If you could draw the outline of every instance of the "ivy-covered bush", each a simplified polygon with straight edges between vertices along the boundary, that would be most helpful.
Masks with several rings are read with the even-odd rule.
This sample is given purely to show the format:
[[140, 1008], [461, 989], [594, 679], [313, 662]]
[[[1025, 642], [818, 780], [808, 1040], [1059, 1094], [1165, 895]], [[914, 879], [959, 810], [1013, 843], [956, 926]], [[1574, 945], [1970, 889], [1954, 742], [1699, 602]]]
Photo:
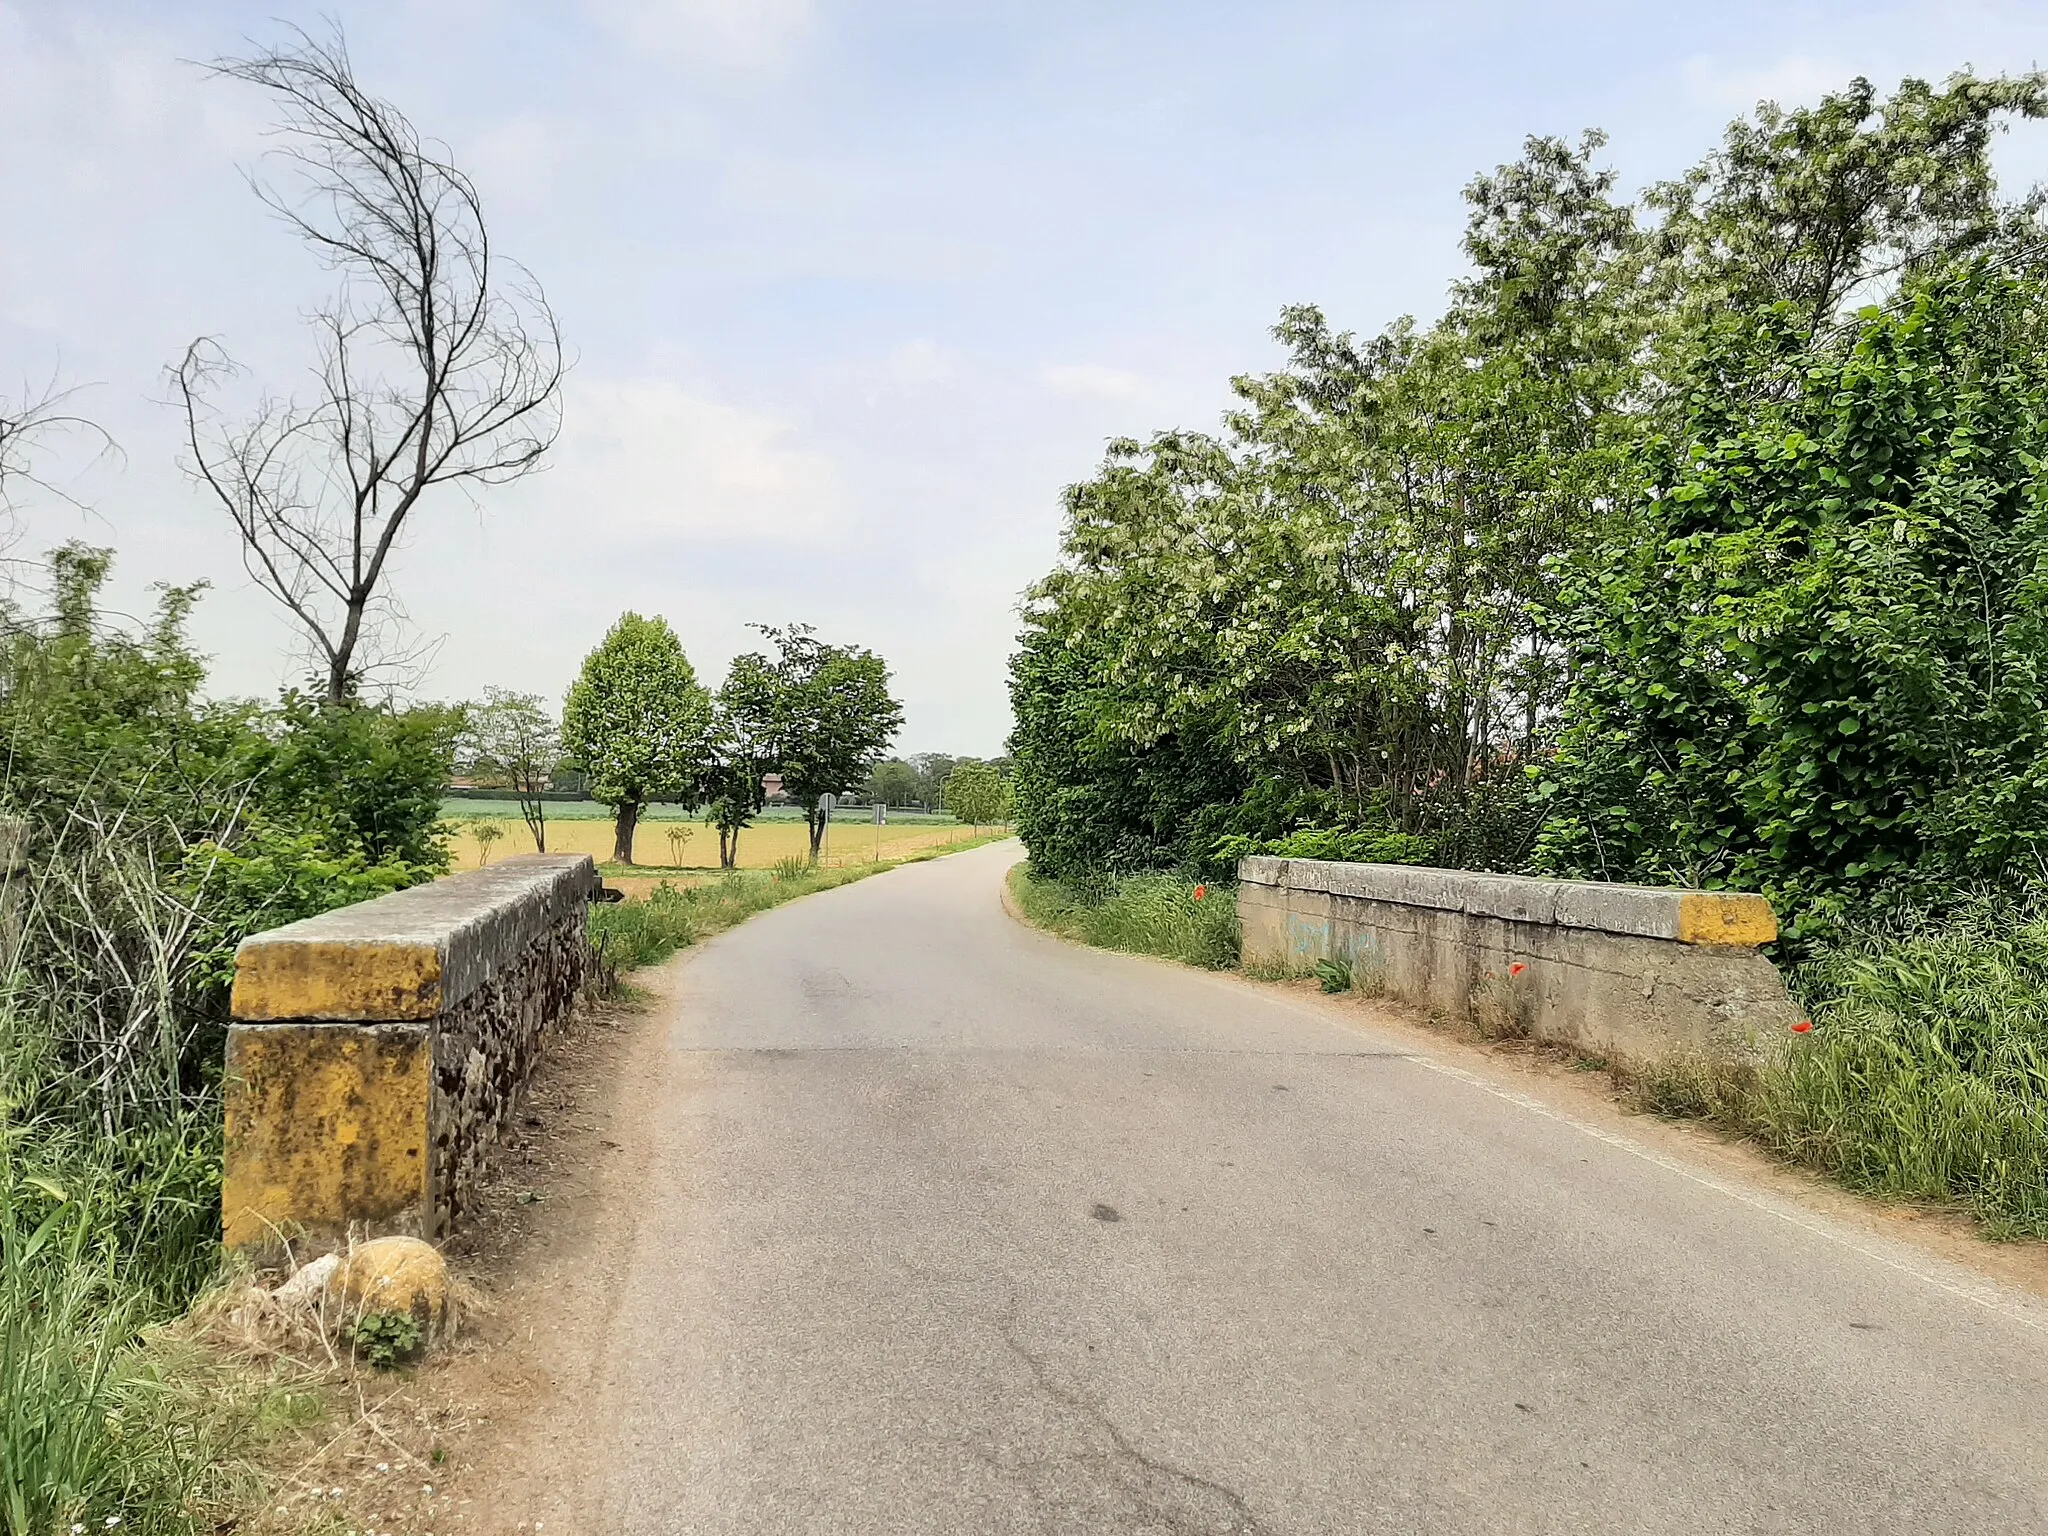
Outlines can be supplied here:
[[1942, 905], [1973, 887], [2039, 880], [2048, 850], [2048, 596], [2048, 299], [2041, 284], [1982, 266], [1919, 286], [1901, 306], [1862, 314], [1848, 334], [1805, 340], [1781, 310], [1725, 334], [1668, 463], [1666, 485], [1631, 529], [1582, 560], [1564, 598], [1573, 674], [1557, 756], [1539, 776], [1548, 815], [1538, 854], [1543, 868], [1576, 875], [1761, 889], [1790, 920], [1795, 943], [1826, 935], [1847, 915]]

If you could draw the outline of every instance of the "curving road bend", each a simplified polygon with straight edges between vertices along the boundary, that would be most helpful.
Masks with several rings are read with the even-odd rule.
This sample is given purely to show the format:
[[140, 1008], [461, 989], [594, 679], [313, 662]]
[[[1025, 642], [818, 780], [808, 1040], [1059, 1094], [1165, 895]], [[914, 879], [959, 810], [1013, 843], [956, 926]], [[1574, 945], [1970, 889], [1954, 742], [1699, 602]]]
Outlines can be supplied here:
[[1414, 1038], [1227, 978], [1072, 947], [1017, 925], [998, 905], [1014, 843], [904, 869], [762, 915], [675, 967], [647, 1110], [644, 1204], [622, 1253], [594, 1372], [560, 1414], [591, 1427], [571, 1529], [625, 1533], [764, 1533], [1961, 1532], [2048, 1531], [2048, 1310], [1916, 1252], [1659, 1157], [1417, 1051]]

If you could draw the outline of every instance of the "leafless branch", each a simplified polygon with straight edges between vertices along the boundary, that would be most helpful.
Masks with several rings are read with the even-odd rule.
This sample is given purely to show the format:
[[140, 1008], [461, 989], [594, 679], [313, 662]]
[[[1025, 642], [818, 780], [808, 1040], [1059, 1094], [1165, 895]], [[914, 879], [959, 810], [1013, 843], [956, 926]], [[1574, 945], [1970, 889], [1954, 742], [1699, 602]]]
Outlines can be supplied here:
[[251, 576], [291, 614], [324, 670], [329, 699], [349, 698], [369, 669], [385, 664], [402, 616], [389, 600], [388, 567], [423, 496], [438, 484], [502, 484], [536, 469], [559, 432], [563, 357], [557, 320], [531, 273], [493, 253], [477, 190], [441, 147], [422, 140], [402, 113], [358, 84], [339, 32], [324, 40], [295, 29], [286, 45], [214, 64], [213, 73], [267, 90], [280, 107], [274, 178], [249, 177], [258, 196], [341, 278], [335, 297], [311, 318], [317, 337], [316, 385], [307, 401], [264, 395], [238, 423], [229, 422], [217, 399], [239, 372], [219, 343], [199, 338], [171, 372], [186, 419], [190, 470], [233, 519]]

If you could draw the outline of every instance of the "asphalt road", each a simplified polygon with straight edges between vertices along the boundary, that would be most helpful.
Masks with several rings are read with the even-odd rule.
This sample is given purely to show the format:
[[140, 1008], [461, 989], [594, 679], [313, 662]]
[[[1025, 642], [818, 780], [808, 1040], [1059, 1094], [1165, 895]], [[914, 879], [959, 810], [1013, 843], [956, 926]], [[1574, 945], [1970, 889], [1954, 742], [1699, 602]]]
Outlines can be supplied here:
[[1411, 1031], [1383, 1031], [1273, 989], [1066, 945], [1017, 925], [997, 901], [1012, 844], [901, 870], [755, 918], [679, 966], [656, 1074], [649, 1183], [587, 1398], [562, 1410], [587, 1426], [590, 1529], [609, 1533], [2048, 1532], [2048, 1319], [2038, 1307], [1918, 1253], [1642, 1149], [1437, 1060]]

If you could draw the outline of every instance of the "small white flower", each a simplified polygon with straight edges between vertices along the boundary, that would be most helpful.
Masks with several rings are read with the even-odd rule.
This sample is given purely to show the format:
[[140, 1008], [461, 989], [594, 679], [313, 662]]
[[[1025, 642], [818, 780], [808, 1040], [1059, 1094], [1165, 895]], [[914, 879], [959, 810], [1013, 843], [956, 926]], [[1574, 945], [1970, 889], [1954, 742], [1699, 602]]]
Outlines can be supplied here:
[[389, 1463], [378, 1463], [376, 1469], [379, 1473], [383, 1473], [389, 1470]]

